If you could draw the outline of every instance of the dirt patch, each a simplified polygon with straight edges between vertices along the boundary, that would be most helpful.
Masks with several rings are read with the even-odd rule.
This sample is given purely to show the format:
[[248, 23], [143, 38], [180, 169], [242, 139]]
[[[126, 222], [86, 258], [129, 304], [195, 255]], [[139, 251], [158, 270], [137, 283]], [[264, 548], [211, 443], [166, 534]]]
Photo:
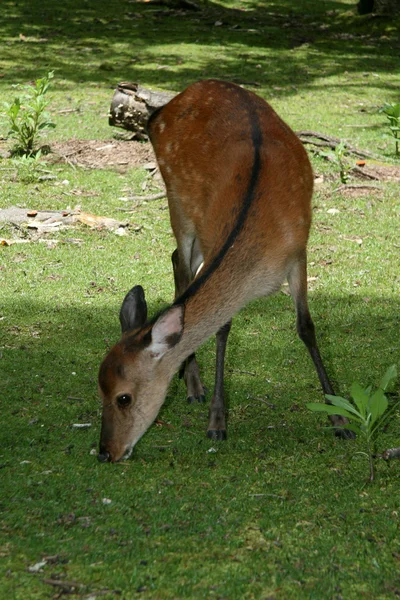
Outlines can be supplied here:
[[400, 182], [400, 165], [375, 165], [367, 162], [366, 169], [367, 173], [376, 176], [377, 180], [386, 181], [396, 181]]
[[338, 194], [340, 191], [340, 195], [348, 198], [371, 197], [380, 197], [384, 191], [383, 187], [378, 187], [378, 185], [373, 186], [363, 185], [358, 186], [356, 185], [349, 184], [340, 186], [336, 191]]
[[129, 168], [144, 166], [148, 163], [155, 163], [155, 157], [150, 143], [142, 143], [134, 141], [106, 140], [69, 140], [62, 142], [56, 142], [51, 145], [51, 153], [45, 158], [50, 162], [55, 162], [60, 161], [86, 168], [115, 168], [123, 172]]

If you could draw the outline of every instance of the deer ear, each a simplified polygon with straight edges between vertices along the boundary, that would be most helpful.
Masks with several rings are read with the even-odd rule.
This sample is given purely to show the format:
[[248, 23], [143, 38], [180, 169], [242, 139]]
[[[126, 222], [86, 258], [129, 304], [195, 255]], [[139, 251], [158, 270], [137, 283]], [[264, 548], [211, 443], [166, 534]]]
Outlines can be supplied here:
[[119, 316], [122, 332], [123, 334], [134, 329], [137, 329], [141, 327], [146, 323], [147, 317], [147, 305], [145, 300], [144, 289], [139, 285], [132, 288], [124, 298], [120, 311]]
[[155, 358], [161, 358], [164, 354], [178, 343], [182, 336], [184, 323], [184, 307], [181, 305], [177, 305], [171, 307], [160, 316], [154, 324], [151, 331], [151, 342], [148, 349]]

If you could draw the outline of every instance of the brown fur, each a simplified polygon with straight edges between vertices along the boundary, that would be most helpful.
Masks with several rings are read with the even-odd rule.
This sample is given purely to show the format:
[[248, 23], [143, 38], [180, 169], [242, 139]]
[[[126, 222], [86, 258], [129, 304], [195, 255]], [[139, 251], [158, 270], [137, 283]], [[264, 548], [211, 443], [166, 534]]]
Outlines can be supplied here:
[[[287, 276], [295, 295], [299, 332], [313, 356], [324, 389], [331, 389], [321, 362], [320, 371], [312, 322], [308, 312], [306, 293], [306, 247], [311, 220], [312, 172], [306, 152], [297, 137], [265, 101], [233, 84], [210, 80], [194, 84], [172, 100], [150, 119], [149, 133], [167, 189], [171, 224], [177, 243], [177, 252], [174, 265], [177, 294], [175, 305], [183, 304], [183, 329], [175, 332], [176, 341], [164, 340], [168, 348], [159, 359], [143, 342], [145, 335], [155, 337], [154, 330], [159, 321], [145, 325], [143, 329], [130, 334], [113, 348], [100, 369], [99, 386], [104, 405], [101, 451], [114, 462], [126, 454], [151, 424], [164, 401], [169, 381], [180, 365], [196, 348], [229, 321], [238, 310], [252, 299], [276, 291]], [[195, 237], [200, 248], [204, 264], [194, 284], [185, 291], [194, 275], [189, 266], [191, 241]], [[217, 413], [218, 430], [224, 430], [223, 390], [213, 395], [211, 413]], [[132, 393], [133, 402], [129, 408], [119, 408], [116, 402], [117, 394]], [[229, 247], [222, 249], [232, 231], [235, 235]], [[222, 341], [223, 353], [229, 328]], [[174, 316], [171, 327], [175, 327], [179, 320]], [[247, 213], [240, 212], [247, 201]], [[192, 373], [198, 372], [192, 361]], [[209, 432], [215, 430], [210, 420]]]

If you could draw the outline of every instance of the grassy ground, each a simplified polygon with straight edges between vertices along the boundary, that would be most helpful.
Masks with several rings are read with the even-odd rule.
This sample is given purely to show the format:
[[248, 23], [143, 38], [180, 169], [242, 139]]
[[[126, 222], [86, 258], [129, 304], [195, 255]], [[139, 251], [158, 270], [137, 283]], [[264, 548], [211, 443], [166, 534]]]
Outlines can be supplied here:
[[[127, 290], [136, 283], [144, 284], [152, 313], [172, 299], [173, 285], [169, 256], [174, 248], [164, 201], [140, 204], [130, 219], [140, 227], [121, 238], [110, 232], [80, 228], [54, 233], [57, 244], [36, 242], [0, 248], [0, 380], [2, 431], [0, 438], [0, 520], [1, 598], [27, 599], [57, 598], [68, 592], [86, 598], [336, 599], [389, 598], [400, 596], [399, 465], [377, 463], [377, 481], [366, 486], [368, 467], [361, 441], [343, 443], [326, 430], [324, 418], [307, 412], [305, 402], [323, 400], [312, 365], [295, 333], [291, 299], [283, 293], [252, 304], [235, 319], [228, 350], [226, 383], [229, 406], [229, 440], [216, 445], [205, 438], [207, 407], [185, 405], [183, 382], [174, 378], [160, 417], [162, 424], [153, 426], [135, 449], [132, 460], [116, 465], [99, 465], [92, 453], [99, 439], [100, 407], [96, 391], [97, 368], [106, 350], [118, 337], [118, 308]], [[11, 100], [13, 83], [25, 83], [54, 68], [50, 110], [57, 127], [47, 138], [50, 143], [73, 138], [107, 140], [114, 134], [107, 124], [107, 111], [114, 84], [122, 79], [177, 92], [196, 79], [212, 76], [243, 82], [268, 100], [295, 129], [312, 129], [339, 136], [380, 156], [382, 165], [397, 165], [379, 108], [384, 102], [398, 102], [398, 24], [393, 19], [356, 17], [351, 1], [258, 3], [248, 0], [208, 4], [202, 12], [174, 12], [151, 3], [67, 0], [57, 6], [35, 0], [3, 1], [0, 28], [0, 100]], [[314, 226], [310, 242], [310, 303], [326, 365], [342, 395], [354, 380], [376, 384], [388, 365], [399, 362], [399, 302], [398, 181], [381, 181], [382, 190], [366, 190], [354, 197], [340, 190], [336, 168], [313, 155], [314, 168], [324, 181], [317, 186], [314, 201]], [[80, 204], [83, 210], [120, 219], [121, 197], [139, 192], [147, 176], [144, 170], [83, 169], [61, 164], [46, 165], [56, 180], [23, 185], [5, 159], [1, 161], [0, 209], [12, 205], [55, 210]], [[207, 385], [212, 386], [214, 345], [212, 340], [198, 352]], [[378, 442], [378, 450], [399, 445], [398, 413]], [[24, 235], [8, 225], [0, 233], [5, 239]], [[73, 423], [92, 423], [88, 429], [73, 429]], [[42, 562], [35, 573], [28, 569]]]

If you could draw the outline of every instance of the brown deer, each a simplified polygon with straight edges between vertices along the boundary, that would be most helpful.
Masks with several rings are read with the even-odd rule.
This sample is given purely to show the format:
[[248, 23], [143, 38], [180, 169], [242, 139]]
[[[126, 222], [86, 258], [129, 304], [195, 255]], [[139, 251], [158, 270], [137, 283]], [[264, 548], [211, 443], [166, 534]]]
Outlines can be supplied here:
[[[170, 307], [148, 322], [143, 289], [137, 285], [125, 296], [120, 313], [123, 337], [109, 352], [100, 367], [99, 386], [103, 409], [99, 460], [115, 462], [128, 457], [134, 446], [155, 419], [165, 399], [170, 380], [182, 364], [189, 401], [204, 401], [204, 392], [194, 351], [215, 332], [217, 341], [215, 388], [211, 400], [207, 436], [216, 440], [226, 439], [224, 396], [224, 355], [233, 315], [252, 299], [273, 294], [287, 278], [297, 314], [297, 331], [312, 357], [324, 394], [334, 394], [321, 358], [307, 301], [306, 249], [310, 226], [313, 173], [306, 153], [300, 140], [264, 100], [234, 84], [215, 80], [207, 80], [193, 84], [149, 117], [148, 131], [167, 190], [171, 224], [178, 245], [172, 256], [175, 284], [175, 301]], [[330, 420], [344, 438], [353, 435], [342, 427], [346, 420], [333, 414]]]

